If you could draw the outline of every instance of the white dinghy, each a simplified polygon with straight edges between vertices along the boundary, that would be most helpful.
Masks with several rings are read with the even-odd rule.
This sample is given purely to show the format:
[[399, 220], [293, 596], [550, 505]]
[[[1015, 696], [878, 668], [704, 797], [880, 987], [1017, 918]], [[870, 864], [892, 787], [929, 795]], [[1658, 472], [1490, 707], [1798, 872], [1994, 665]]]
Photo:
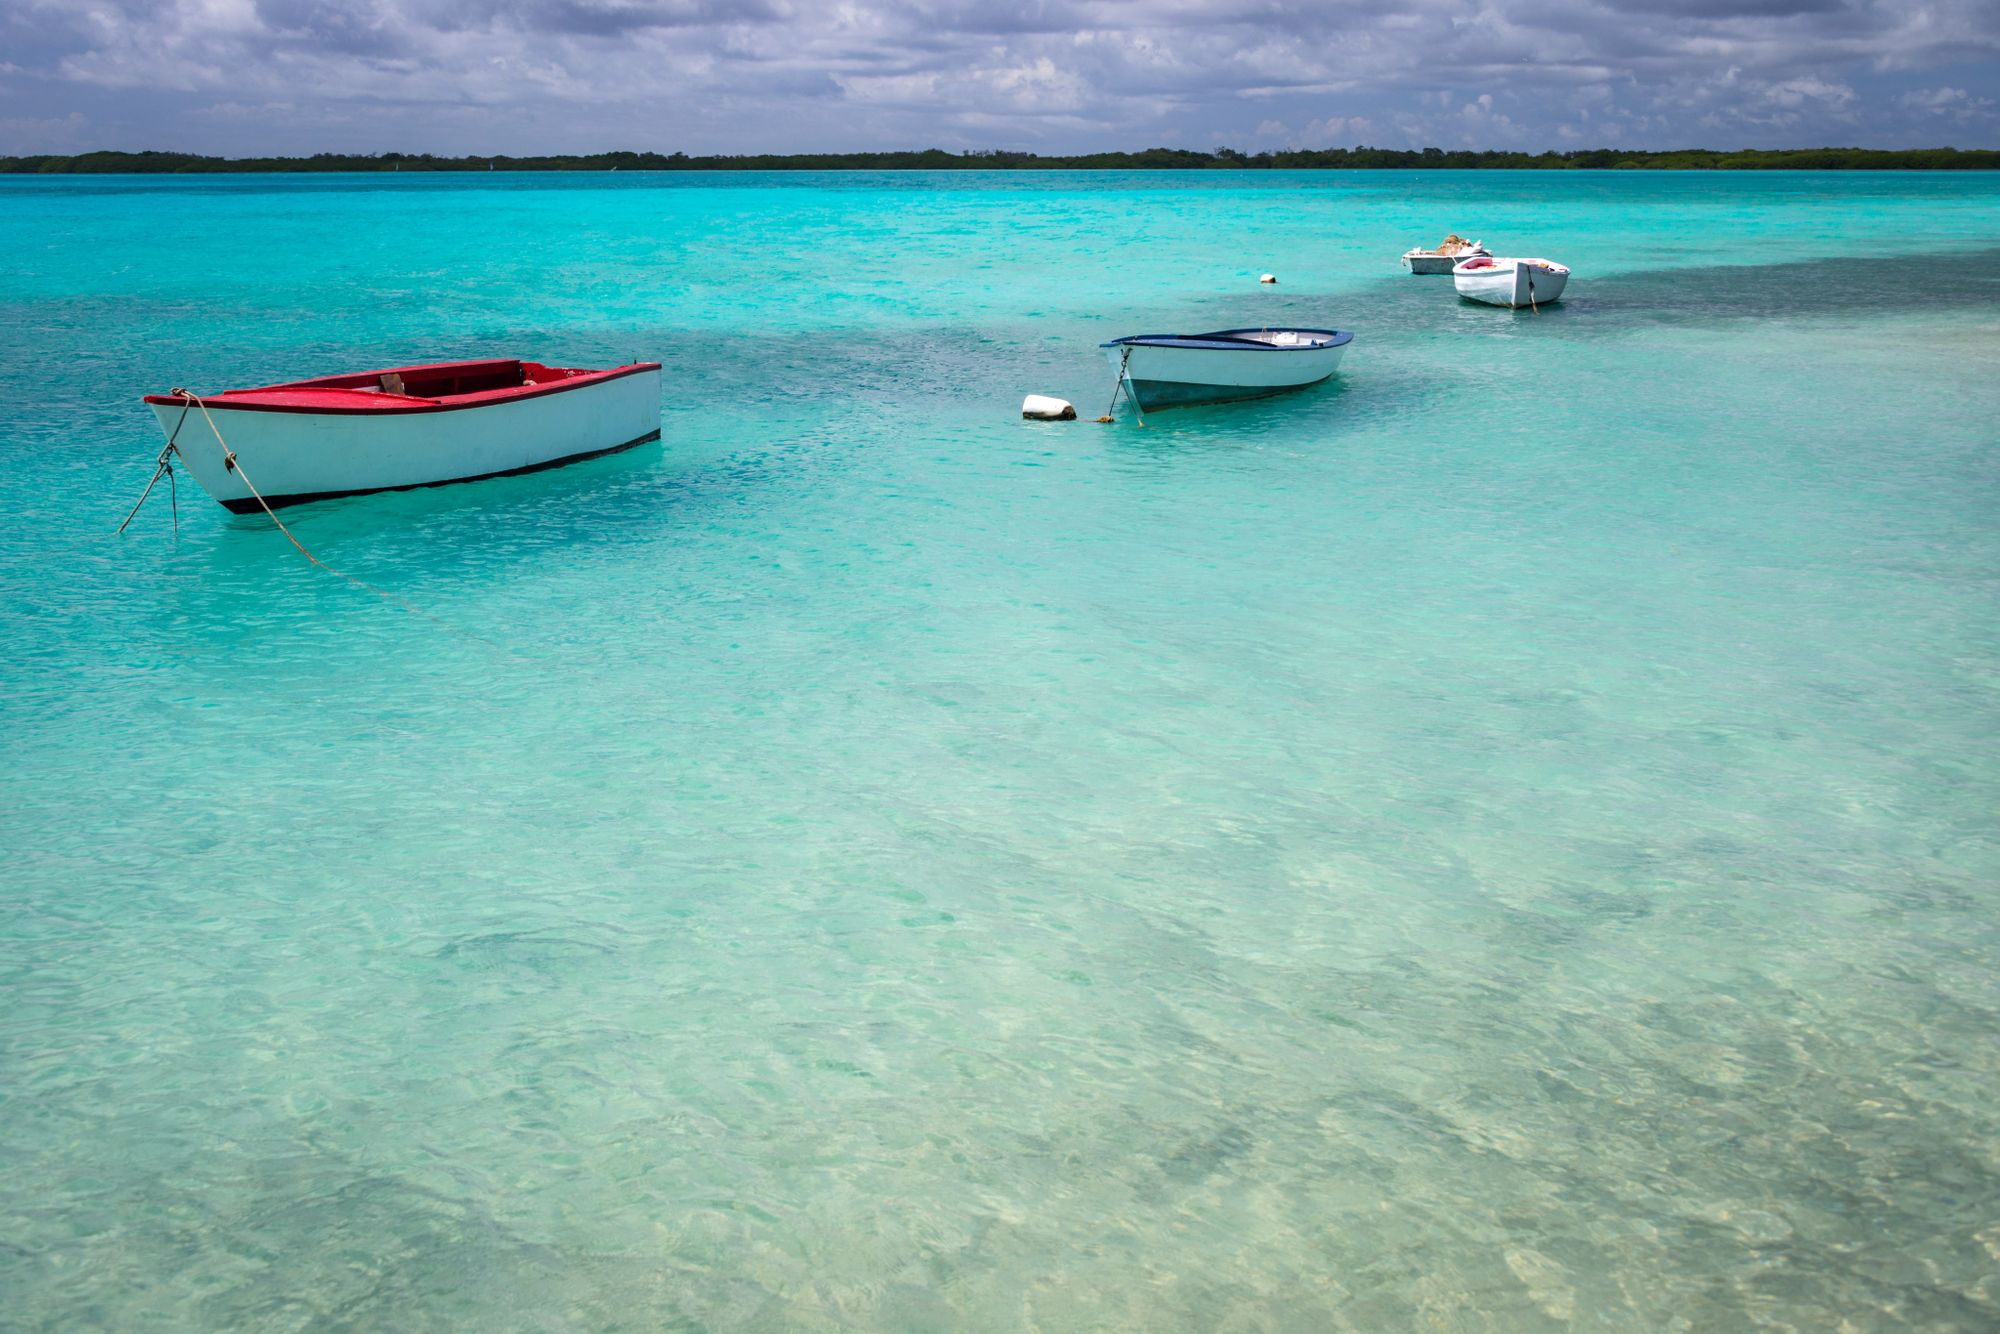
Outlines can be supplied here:
[[1452, 271], [1457, 292], [1461, 297], [1489, 304], [1514, 308], [1552, 303], [1560, 299], [1571, 273], [1567, 267], [1546, 259], [1478, 256], [1456, 265]]
[[520, 474], [609, 453], [659, 438], [661, 417], [661, 366], [648, 361], [602, 370], [565, 369], [513, 359], [407, 366], [199, 396], [183, 391], [146, 396], [170, 445], [214, 499], [238, 513], [329, 498]]
[[1404, 254], [1401, 261], [1413, 275], [1440, 275], [1452, 273], [1455, 266], [1463, 261], [1491, 253], [1478, 241], [1468, 241], [1453, 232], [1432, 249], [1414, 248]]
[[1354, 334], [1333, 329], [1230, 329], [1193, 335], [1138, 335], [1113, 340], [1102, 345], [1119, 371], [1120, 383], [1141, 412], [1166, 407], [1260, 397], [1320, 382], [1333, 374]]

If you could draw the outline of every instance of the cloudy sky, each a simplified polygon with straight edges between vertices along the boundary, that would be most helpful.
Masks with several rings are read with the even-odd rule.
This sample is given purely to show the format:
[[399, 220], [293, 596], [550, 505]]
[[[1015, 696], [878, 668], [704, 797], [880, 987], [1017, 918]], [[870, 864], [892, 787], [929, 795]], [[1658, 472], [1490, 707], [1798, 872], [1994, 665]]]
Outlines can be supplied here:
[[550, 152], [627, 148], [698, 153], [903, 147], [1076, 149], [1182, 146], [1708, 147], [1846, 144], [2000, 146], [2000, 0], [1058, 0], [95, 0], [0, 0], [0, 153], [151, 147], [234, 154], [322, 151]]

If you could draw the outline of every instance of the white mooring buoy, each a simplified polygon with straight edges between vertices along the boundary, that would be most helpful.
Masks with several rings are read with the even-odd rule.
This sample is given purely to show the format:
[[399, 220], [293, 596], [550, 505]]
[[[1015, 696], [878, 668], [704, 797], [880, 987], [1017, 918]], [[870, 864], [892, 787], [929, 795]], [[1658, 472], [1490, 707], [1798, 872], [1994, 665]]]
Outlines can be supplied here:
[[1022, 418], [1034, 420], [1075, 420], [1077, 415], [1074, 406], [1066, 400], [1051, 396], [1031, 393], [1024, 400], [1022, 407]]
[[1277, 280], [1274, 274], [1266, 273], [1259, 278], [1260, 283], [1265, 284], [1276, 284]]

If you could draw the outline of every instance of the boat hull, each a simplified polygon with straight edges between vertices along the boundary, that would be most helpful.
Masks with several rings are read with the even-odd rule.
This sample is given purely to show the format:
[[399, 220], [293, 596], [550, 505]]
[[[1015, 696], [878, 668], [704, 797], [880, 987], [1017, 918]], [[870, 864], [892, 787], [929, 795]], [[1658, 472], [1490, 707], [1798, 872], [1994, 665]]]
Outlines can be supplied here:
[[1570, 273], [1562, 266], [1530, 261], [1513, 262], [1504, 260], [1483, 268], [1470, 268], [1463, 264], [1453, 269], [1456, 290], [1462, 298], [1493, 305], [1514, 308], [1544, 305], [1560, 300]]
[[1402, 262], [1413, 275], [1443, 275], [1452, 273], [1457, 265], [1477, 257], [1490, 257], [1491, 252], [1478, 241], [1467, 242], [1455, 236], [1447, 239], [1454, 247], [1443, 246], [1434, 250], [1414, 248], [1402, 255]]
[[1269, 349], [1201, 349], [1131, 345], [1128, 361], [1123, 345], [1106, 348], [1114, 366], [1122, 366], [1140, 410], [1263, 397], [1318, 383], [1335, 373], [1347, 345], [1344, 341], [1328, 347]]
[[[258, 493], [274, 508], [330, 498], [482, 480], [537, 471], [615, 452], [658, 438], [660, 431], [661, 371], [650, 368], [556, 392], [431, 411], [393, 412], [328, 412], [270, 409], [205, 398], [208, 414], [169, 400], [149, 404], [186, 467], [216, 500], [237, 514], [259, 512]], [[240, 462], [240, 469], [226, 466], [224, 441]]]

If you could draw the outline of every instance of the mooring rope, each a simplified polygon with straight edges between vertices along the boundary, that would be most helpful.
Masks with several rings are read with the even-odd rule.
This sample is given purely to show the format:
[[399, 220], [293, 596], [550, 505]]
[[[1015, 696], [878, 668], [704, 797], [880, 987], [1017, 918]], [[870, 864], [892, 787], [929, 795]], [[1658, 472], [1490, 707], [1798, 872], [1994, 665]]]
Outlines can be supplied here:
[[177, 484], [171, 462], [172, 457], [176, 452], [176, 441], [192, 404], [184, 403], [182, 413], [156, 461], [156, 469], [140, 498], [117, 529], [117, 534], [122, 535], [152, 492], [163, 472], [169, 477], [173, 516], [173, 528], [176, 541], [178, 537]]
[[1101, 424], [1114, 422], [1116, 406], [1122, 393], [1132, 402], [1138, 424], [1143, 427], [1143, 411], [1135, 393], [1130, 389], [1128, 368], [1132, 345], [1126, 344], [1122, 350], [1117, 379], [1113, 397], [1105, 415], [1096, 420]]
[[[116, 531], [122, 535], [152, 492], [163, 473], [172, 477], [173, 471], [171, 459], [176, 447], [170, 442], [161, 452], [156, 461], [156, 468], [144, 491]], [[170, 483], [170, 493], [174, 495], [174, 531], [177, 540], [178, 531], [177, 508], [177, 488]]]
[[[454, 625], [416, 606], [401, 596], [327, 564], [310, 551], [284, 523], [248, 476], [238, 456], [230, 449], [205, 403], [187, 388], [174, 388], [169, 394], [185, 399], [182, 416], [161, 456], [161, 462], [145, 492], [149, 495], [162, 470], [173, 476], [169, 456], [178, 451], [177, 440], [181, 424], [185, 422], [190, 407], [198, 407], [223, 452], [225, 471], [233, 471], [242, 481], [264, 512], [295, 549], [315, 566], [400, 607], [407, 612], [432, 623], [451, 633], [474, 641], [523, 661], [529, 661], [502, 644]], [[175, 520], [177, 533], [177, 488], [170, 482], [175, 500]], [[131, 514], [135, 515], [147, 496], [143, 494]]]

